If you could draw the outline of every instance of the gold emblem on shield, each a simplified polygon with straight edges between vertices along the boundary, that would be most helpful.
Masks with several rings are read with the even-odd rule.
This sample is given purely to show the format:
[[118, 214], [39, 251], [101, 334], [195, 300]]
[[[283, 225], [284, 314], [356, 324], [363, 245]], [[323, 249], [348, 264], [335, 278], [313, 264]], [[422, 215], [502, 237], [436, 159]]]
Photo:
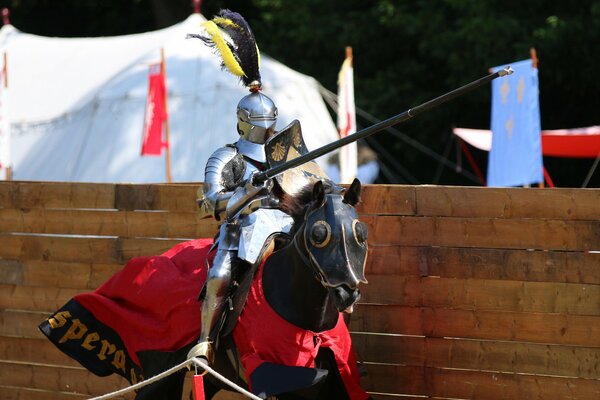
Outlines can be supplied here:
[[285, 154], [285, 147], [279, 142], [278, 141], [273, 148], [271, 155], [272, 159], [276, 161], [280, 161], [284, 158]]
[[293, 137], [293, 143], [296, 148], [299, 148], [301, 144], [301, 138], [300, 131], [297, 132], [296, 131]]

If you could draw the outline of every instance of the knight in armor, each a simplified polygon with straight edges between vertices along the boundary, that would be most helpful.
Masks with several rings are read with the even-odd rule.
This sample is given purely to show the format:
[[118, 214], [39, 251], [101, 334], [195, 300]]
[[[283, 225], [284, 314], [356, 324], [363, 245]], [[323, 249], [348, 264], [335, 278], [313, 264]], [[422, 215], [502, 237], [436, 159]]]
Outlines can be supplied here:
[[277, 208], [278, 200], [272, 190], [274, 181], [268, 180], [259, 186], [253, 183], [253, 175], [266, 169], [265, 142], [274, 135], [277, 118], [277, 107], [269, 97], [260, 92], [259, 53], [252, 33], [242, 15], [223, 9], [218, 16], [203, 24], [209, 36], [189, 35], [200, 39], [217, 50], [223, 61], [223, 66], [234, 74], [240, 76], [243, 83], [249, 88], [251, 93], [242, 98], [237, 107], [237, 130], [240, 137], [236, 143], [219, 148], [210, 156], [205, 169], [203, 196], [199, 201], [200, 214], [213, 216], [221, 223], [217, 240], [215, 257], [209, 268], [202, 308], [201, 332], [198, 344], [190, 350], [188, 357], [200, 356], [212, 363], [213, 343], [216, 340], [231, 282], [233, 262], [236, 258], [250, 264], [257, 262], [260, 253], [268, 237], [276, 232], [289, 232], [293, 219]]

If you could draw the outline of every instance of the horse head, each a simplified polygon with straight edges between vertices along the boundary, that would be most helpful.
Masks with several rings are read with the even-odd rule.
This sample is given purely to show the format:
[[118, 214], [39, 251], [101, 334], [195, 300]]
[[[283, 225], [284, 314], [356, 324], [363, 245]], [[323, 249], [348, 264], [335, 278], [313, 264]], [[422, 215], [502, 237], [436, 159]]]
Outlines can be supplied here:
[[338, 311], [352, 312], [353, 306], [360, 298], [359, 283], [367, 283], [364, 272], [367, 256], [367, 225], [360, 221], [355, 206], [360, 201], [361, 184], [356, 178], [349, 187], [342, 193], [327, 193], [321, 180], [315, 183], [312, 192], [312, 200], [304, 216], [304, 221], [294, 239], [296, 245], [299, 251], [304, 254], [315, 276], [319, 280], [323, 287], [330, 291], [335, 305]]

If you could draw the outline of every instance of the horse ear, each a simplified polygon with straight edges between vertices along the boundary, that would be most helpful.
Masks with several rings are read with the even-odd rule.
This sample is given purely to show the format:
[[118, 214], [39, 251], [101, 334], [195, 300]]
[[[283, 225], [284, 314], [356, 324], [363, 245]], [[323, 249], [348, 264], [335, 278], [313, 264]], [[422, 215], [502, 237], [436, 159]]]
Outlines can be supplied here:
[[359, 180], [355, 178], [348, 189], [344, 193], [344, 197], [343, 201], [348, 204], [352, 206], [356, 206], [360, 200], [361, 188], [361, 184]]
[[325, 200], [325, 192], [323, 182], [320, 180], [314, 184], [313, 189], [313, 195], [312, 197], [316, 204], [318, 208], [319, 207], [323, 205]]

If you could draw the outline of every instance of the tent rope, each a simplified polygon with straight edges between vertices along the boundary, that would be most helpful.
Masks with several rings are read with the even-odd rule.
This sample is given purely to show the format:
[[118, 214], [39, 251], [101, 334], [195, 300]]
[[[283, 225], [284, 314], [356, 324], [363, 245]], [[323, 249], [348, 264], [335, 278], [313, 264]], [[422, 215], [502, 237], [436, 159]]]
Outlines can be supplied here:
[[102, 400], [114, 398], [151, 384], [177, 372], [182, 369], [189, 368], [193, 364], [197, 367], [201, 368], [232, 388], [241, 393], [254, 400], [262, 400], [261, 398], [256, 396], [223, 376], [214, 370], [205, 363], [206, 362], [195, 357], [183, 362], [165, 371], [143, 381], [125, 388], [100, 396], [91, 398], [90, 400]]

